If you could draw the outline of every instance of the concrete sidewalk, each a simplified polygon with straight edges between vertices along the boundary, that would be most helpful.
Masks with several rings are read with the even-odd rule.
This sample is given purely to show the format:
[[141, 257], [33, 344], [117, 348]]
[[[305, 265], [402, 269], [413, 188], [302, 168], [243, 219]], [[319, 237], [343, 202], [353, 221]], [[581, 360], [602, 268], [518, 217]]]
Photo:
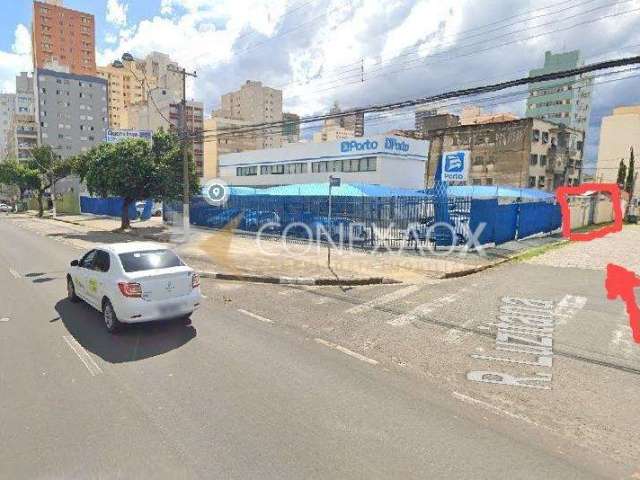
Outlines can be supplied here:
[[109, 232], [118, 237], [126, 236], [171, 243], [195, 267], [202, 271], [222, 273], [229, 275], [253, 277], [260, 276], [278, 279], [331, 279], [342, 280], [372, 278], [418, 284], [440, 278], [446, 278], [474, 273], [504, 262], [533, 248], [558, 242], [558, 237], [536, 238], [504, 244], [497, 248], [486, 248], [483, 255], [471, 252], [420, 251], [411, 250], [388, 252], [372, 252], [355, 249], [331, 249], [331, 268], [327, 267], [327, 246], [297, 241], [284, 242], [278, 239], [259, 239], [249, 234], [245, 235], [229, 230], [215, 230], [193, 227], [191, 238], [187, 244], [180, 243], [182, 239], [181, 228], [163, 224], [160, 218], [154, 217], [146, 221], [133, 221], [131, 231], [119, 232], [120, 220], [115, 218], [91, 215], [58, 215], [57, 220], [75, 226], [89, 235], [100, 233], [100, 241], [106, 241], [104, 235]]

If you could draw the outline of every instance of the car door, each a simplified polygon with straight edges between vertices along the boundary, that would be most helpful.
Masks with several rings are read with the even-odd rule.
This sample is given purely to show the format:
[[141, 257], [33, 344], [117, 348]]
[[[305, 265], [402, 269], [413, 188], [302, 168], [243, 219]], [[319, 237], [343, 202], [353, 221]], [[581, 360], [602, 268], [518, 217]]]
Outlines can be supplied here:
[[72, 274], [72, 279], [73, 279], [77, 295], [86, 301], [90, 301], [88, 296], [87, 287], [87, 274], [90, 269], [92, 269], [96, 254], [96, 250], [91, 250], [80, 259], [78, 266]]
[[86, 285], [88, 298], [88, 302], [92, 304], [97, 308], [101, 308], [101, 302], [105, 289], [105, 283], [111, 267], [110, 256], [108, 252], [99, 249], [97, 250], [90, 269], [87, 269], [86, 278]]

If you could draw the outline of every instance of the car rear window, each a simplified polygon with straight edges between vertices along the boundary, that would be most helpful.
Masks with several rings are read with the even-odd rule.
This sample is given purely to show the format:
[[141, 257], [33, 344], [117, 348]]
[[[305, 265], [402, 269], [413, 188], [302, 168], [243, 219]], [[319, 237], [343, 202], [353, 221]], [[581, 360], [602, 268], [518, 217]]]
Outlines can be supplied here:
[[136, 272], [148, 270], [170, 268], [185, 265], [172, 250], [154, 250], [152, 251], [145, 251], [124, 253], [119, 255], [119, 257], [125, 272]]

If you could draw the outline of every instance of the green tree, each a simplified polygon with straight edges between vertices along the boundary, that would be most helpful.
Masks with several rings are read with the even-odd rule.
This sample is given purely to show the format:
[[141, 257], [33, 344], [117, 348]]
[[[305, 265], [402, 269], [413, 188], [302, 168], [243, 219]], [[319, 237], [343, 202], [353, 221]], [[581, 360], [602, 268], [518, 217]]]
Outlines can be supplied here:
[[38, 179], [38, 183], [36, 187], [39, 211], [38, 215], [42, 218], [44, 209], [44, 193], [53, 186], [56, 182], [70, 174], [72, 170], [73, 159], [63, 159], [60, 155], [56, 154], [50, 145], [42, 145], [33, 148], [31, 151], [31, 159], [28, 163], [29, 168], [37, 172]]
[[631, 196], [633, 192], [635, 180], [635, 170], [634, 151], [632, 146], [630, 152], [630, 159], [625, 186], [624, 190], [625, 189], [629, 194]]
[[625, 165], [623, 160], [621, 158], [620, 162], [617, 177], [617, 182], [616, 180], [617, 185], [621, 188], [623, 188], [625, 184], [626, 174], [626, 165]]
[[[141, 139], [128, 139], [112, 144], [102, 143], [85, 154], [74, 159], [74, 171], [86, 182], [89, 192], [103, 197], [116, 196], [123, 198], [120, 229], [130, 229], [129, 206], [137, 201], [149, 199], [170, 200], [181, 198], [182, 186], [182, 159], [179, 142], [174, 135], [161, 131], [153, 135], [153, 145]], [[191, 191], [198, 189], [198, 181], [195, 175], [195, 167], [191, 158], [189, 158]]]
[[13, 159], [0, 163], [0, 184], [2, 184], [15, 187], [18, 191], [20, 200], [22, 200], [27, 190], [36, 190], [39, 184], [39, 179], [38, 172], [23, 162], [19, 162]]

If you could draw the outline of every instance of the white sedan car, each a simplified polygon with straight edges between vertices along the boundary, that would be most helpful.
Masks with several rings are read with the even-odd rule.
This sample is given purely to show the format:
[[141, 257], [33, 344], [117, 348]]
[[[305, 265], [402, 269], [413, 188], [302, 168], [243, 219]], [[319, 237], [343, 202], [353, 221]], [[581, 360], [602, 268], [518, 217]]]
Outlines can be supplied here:
[[67, 289], [68, 299], [73, 302], [83, 300], [102, 313], [106, 327], [109, 332], [115, 332], [122, 324], [182, 318], [189, 324], [191, 314], [200, 306], [201, 298], [199, 275], [182, 261], [174, 252], [163, 245], [149, 242], [133, 242], [104, 245], [99, 246], [85, 254], [81, 259], [72, 261], [67, 276]]

